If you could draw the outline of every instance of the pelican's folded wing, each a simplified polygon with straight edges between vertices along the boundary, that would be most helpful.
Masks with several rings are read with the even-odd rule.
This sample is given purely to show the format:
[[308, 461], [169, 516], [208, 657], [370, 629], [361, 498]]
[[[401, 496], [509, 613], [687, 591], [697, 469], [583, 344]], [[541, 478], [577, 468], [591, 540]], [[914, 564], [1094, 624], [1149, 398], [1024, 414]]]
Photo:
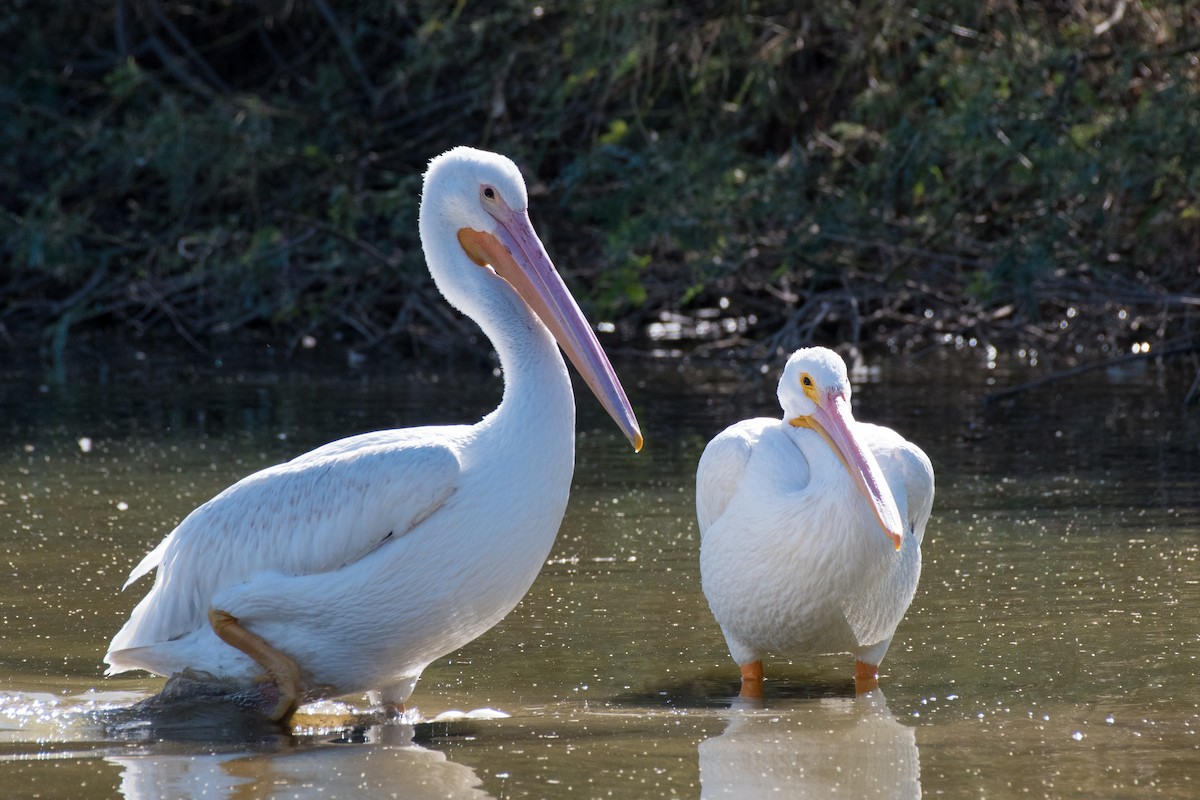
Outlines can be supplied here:
[[898, 433], [886, 427], [865, 423], [861, 423], [868, 445], [878, 461], [885, 478], [896, 500], [903, 519], [918, 542], [922, 541], [927, 523], [931, 515], [935, 483], [933, 468], [927, 455], [916, 445], [906, 440]]
[[755, 444], [761, 436], [764, 428], [776, 424], [778, 420], [752, 419], [737, 423], [727, 428], [709, 442], [702, 454], [697, 467], [696, 486], [696, 504], [701, 537], [725, 511], [741, 482]]
[[297, 575], [331, 571], [361, 558], [390, 539], [406, 535], [435, 513], [457, 489], [461, 467], [456, 450], [428, 435], [432, 428], [367, 434], [334, 442], [296, 459], [247, 476], [195, 510], [133, 570], [129, 583], [157, 568], [156, 583], [109, 645], [111, 652], [176, 638], [206, 623], [209, 600], [219, 588], [242, 582], [262, 570]]

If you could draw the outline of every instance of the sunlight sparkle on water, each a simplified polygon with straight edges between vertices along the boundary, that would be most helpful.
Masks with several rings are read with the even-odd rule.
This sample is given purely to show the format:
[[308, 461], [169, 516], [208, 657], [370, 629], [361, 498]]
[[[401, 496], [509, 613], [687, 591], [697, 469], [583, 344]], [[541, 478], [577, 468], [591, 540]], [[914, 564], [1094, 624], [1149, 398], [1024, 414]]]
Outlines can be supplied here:
[[[1153, 780], [1160, 797], [1194, 798], [1199, 663], [1191, 651], [1197, 635], [1200, 481], [1200, 417], [1178, 403], [1195, 374], [1172, 378], [1175, 364], [1116, 380], [1099, 370], [985, 406], [982, 392], [1038, 377], [1039, 350], [996, 348], [965, 333], [939, 352], [864, 358], [864, 419], [893, 426], [925, 449], [938, 470], [938, 494], [925, 544], [920, 588], [884, 664], [878, 709], [856, 701], [843, 658], [773, 659], [764, 712], [731, 708], [739, 676], [700, 588], [694, 501], [695, 465], [706, 442], [731, 421], [774, 412], [773, 379], [747, 375], [754, 361], [706, 369], [642, 358], [613, 364], [662, 446], [633, 460], [592, 399], [580, 394], [577, 469], [562, 529], [525, 601], [486, 635], [428, 668], [402, 718], [364, 726], [347, 721], [374, 712], [363, 696], [305, 707], [285, 742], [163, 741], [132, 725], [111, 740], [89, 723], [89, 710], [129, 706], [161, 688], [161, 680], [140, 674], [101, 678], [103, 649], [141, 593], [119, 591], [125, 574], [180, 518], [246, 472], [346, 434], [395, 424], [472, 421], [493, 408], [498, 385], [485, 368], [374, 375], [368, 382], [339, 363], [335, 375], [246, 370], [244, 380], [154, 381], [155, 370], [139, 360], [137, 389], [82, 380], [40, 391], [36, 379], [13, 383], [4, 410], [10, 443], [0, 477], [0, 549], [7, 579], [0, 582], [1, 727], [6, 793], [91, 798], [163, 796], [165, 781], [186, 779], [217, 797], [222, 786], [252, 797], [312, 792], [352, 797], [366, 779], [394, 788], [400, 775], [448, 781], [439, 797], [683, 796], [770, 796], [803, 786], [820, 796], [999, 797], [1128, 797]], [[707, 315], [662, 320], [683, 327], [704, 321], [715, 337], [727, 337], [727, 314], [714, 302]], [[907, 793], [894, 790], [898, 764], [906, 765]], [[854, 743], [876, 742], [865, 760]]]

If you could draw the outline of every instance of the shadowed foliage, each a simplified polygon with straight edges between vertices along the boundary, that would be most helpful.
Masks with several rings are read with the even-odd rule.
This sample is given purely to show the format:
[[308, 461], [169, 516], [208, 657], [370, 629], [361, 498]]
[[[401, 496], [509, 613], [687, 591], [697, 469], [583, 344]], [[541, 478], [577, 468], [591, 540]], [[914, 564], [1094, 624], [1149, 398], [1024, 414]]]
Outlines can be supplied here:
[[166, 332], [203, 349], [228, 339], [341, 340], [349, 347], [448, 352], [470, 341], [426, 277], [415, 226], [421, 174], [428, 158], [457, 143], [496, 149], [516, 159], [531, 180], [532, 216], [556, 261], [594, 319], [611, 320], [624, 336], [701, 350], [753, 346], [763, 354], [813, 340], [879, 341], [897, 349], [963, 338], [1065, 351], [1128, 352], [1131, 342], [1195, 342], [1200, 273], [1200, 9], [1184, 2], [834, 2], [815, 4], [752, 2], [332, 3], [327, 0], [44, 2], [17, 0], [0, 11], [0, 329], [12, 339], [35, 333], [58, 355], [78, 333], [117, 330], [136, 337]]

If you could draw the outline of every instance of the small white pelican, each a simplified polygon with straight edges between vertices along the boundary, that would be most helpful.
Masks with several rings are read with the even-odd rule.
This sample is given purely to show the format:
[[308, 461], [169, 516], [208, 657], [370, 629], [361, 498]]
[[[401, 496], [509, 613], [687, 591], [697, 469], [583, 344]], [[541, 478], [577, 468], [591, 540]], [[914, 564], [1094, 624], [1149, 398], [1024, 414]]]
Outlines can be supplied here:
[[158, 568], [155, 584], [114, 638], [105, 659], [109, 675], [137, 668], [168, 676], [188, 668], [237, 683], [260, 684], [279, 700], [267, 713], [284, 720], [305, 700], [363, 692], [390, 708], [402, 707], [427, 665], [484, 633], [504, 617], [526, 593], [552, 547], [567, 504], [574, 464], [575, 408], [571, 382], [556, 340], [637, 451], [643, 442], [633, 411], [591, 328], [552, 264], [529, 220], [527, 190], [516, 165], [500, 155], [459, 147], [433, 159], [425, 175], [419, 222], [425, 256], [436, 285], [450, 303], [478, 323], [499, 353], [506, 386], [500, 406], [478, 423], [380, 431], [341, 439], [241, 480], [189, 514], [132, 572], [126, 586]]
[[921, 567], [920, 545], [932, 507], [935, 476], [924, 452], [888, 428], [854, 421], [850, 408], [851, 389], [843, 359], [824, 347], [795, 351], [785, 366], [777, 391], [784, 418], [745, 420], [726, 429], [708, 444], [698, 464], [696, 501], [701, 539], [702, 587], [742, 675], [741, 696], [762, 697], [762, 657], [767, 653], [795, 655], [849, 652], [856, 656], [856, 689], [861, 694], [877, 687], [877, 669], [916, 590]]

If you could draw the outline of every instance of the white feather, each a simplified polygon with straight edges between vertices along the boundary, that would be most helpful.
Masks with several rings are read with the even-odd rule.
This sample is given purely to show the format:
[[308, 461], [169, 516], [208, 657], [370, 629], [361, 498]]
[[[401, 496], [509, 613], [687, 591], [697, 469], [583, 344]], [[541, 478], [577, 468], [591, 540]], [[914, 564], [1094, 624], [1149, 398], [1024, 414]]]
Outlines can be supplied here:
[[432, 514], [456, 491], [460, 475], [459, 457], [442, 438], [420, 430], [400, 430], [361, 435], [329, 444], [295, 459], [247, 476], [189, 514], [134, 570], [130, 582], [158, 567], [155, 584], [111, 643], [110, 673], [121, 671], [122, 650], [178, 637], [206, 624], [209, 601], [220, 586], [242, 583], [264, 570], [290, 575], [322, 573], [343, 568], [397, 537], [406, 535]]

